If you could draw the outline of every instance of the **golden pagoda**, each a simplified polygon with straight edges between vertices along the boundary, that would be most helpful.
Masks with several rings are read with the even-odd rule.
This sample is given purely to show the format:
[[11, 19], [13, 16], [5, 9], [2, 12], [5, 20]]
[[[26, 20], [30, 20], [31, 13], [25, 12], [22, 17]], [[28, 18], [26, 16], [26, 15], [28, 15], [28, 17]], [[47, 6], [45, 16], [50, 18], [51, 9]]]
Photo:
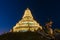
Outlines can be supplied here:
[[33, 17], [29, 8], [28, 7], [25, 11], [23, 16], [21, 20], [14, 26], [12, 30], [9, 31], [12, 32], [12, 31], [15, 32], [21, 32], [32, 31], [33, 32], [38, 30], [38, 29], [42, 30], [42, 26], [38, 25], [40, 24], [36, 22]]

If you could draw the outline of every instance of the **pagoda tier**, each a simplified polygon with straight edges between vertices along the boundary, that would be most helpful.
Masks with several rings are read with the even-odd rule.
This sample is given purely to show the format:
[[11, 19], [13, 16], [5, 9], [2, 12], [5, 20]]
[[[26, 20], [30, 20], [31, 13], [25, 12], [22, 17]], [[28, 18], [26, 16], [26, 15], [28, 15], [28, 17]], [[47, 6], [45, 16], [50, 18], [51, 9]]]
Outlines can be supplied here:
[[25, 11], [23, 16], [21, 20], [15, 25], [11, 31], [16, 32], [21, 32], [32, 31], [33, 32], [38, 30], [38, 29], [42, 30], [42, 26], [38, 25], [40, 24], [38, 23], [34, 20], [30, 10], [29, 9], [28, 7]]

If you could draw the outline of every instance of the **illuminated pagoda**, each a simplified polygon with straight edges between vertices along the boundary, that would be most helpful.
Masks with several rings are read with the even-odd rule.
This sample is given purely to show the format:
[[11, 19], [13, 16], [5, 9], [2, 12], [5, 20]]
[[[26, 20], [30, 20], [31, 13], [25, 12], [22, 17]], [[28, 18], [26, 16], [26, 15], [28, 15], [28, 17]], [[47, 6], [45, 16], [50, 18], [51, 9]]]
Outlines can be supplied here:
[[21, 32], [32, 31], [33, 32], [38, 30], [38, 29], [42, 30], [42, 26], [38, 25], [40, 24], [36, 22], [33, 17], [29, 8], [28, 7], [25, 11], [23, 16], [21, 20], [14, 26], [12, 30], [9, 31], [12, 32], [12, 31], [15, 32]]

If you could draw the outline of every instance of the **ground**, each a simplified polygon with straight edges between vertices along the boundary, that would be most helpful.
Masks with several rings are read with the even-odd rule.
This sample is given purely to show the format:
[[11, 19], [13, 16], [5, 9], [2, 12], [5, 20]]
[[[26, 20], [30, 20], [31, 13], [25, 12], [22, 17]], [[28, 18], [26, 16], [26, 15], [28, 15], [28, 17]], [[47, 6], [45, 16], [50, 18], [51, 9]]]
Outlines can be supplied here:
[[7, 33], [0, 36], [0, 40], [54, 40], [46, 37], [45, 37], [42, 35], [36, 32], [15, 32], [13, 33], [12, 31], [11, 33]]

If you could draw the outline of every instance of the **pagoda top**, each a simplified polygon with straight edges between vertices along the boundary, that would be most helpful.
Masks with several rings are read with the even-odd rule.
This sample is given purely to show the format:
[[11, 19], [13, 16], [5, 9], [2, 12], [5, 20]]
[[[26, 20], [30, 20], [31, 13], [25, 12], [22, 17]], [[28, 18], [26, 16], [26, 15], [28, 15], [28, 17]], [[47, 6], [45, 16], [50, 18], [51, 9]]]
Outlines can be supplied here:
[[29, 17], [33, 18], [33, 17], [29, 8], [27, 8], [24, 13], [23, 17], [21, 18]]
[[14, 26], [12, 30], [9, 31], [18, 32], [23, 32], [30, 31], [34, 32], [38, 30], [38, 29], [42, 30], [42, 26], [40, 26], [38, 22], [34, 20], [30, 10], [28, 7], [25, 11], [23, 16], [21, 20]]

